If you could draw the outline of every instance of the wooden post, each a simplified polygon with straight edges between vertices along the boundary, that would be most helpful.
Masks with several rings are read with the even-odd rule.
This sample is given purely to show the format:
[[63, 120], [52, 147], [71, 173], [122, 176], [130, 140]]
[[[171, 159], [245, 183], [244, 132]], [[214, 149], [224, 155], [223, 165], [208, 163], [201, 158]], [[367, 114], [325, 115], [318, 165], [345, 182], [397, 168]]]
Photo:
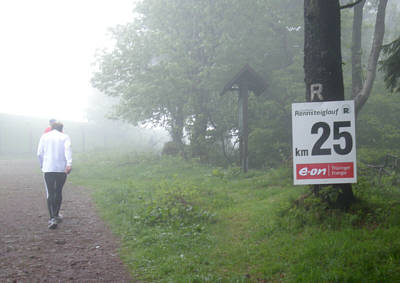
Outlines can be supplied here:
[[240, 141], [239, 145], [240, 153], [240, 162], [242, 171], [245, 173], [248, 171], [248, 131], [249, 133], [248, 126], [248, 87], [246, 82], [244, 82], [239, 85], [239, 98], [238, 102], [239, 106], [239, 135]]
[[240, 160], [240, 164], [242, 172], [246, 173], [248, 170], [248, 136], [249, 132], [248, 125], [248, 101], [249, 91], [253, 92], [257, 96], [264, 92], [267, 87], [267, 83], [247, 64], [233, 77], [225, 86], [221, 94], [222, 95], [226, 92], [231, 91], [235, 91], [239, 90], [238, 101], [239, 127], [239, 142]]

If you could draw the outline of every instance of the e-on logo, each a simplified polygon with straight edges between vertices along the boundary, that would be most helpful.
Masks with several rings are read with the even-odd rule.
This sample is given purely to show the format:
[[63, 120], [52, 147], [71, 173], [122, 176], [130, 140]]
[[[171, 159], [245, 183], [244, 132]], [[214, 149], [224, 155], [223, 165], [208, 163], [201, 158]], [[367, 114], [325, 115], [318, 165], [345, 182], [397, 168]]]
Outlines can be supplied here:
[[343, 162], [339, 163], [323, 163], [301, 164], [297, 164], [296, 167], [297, 179], [322, 179], [327, 178], [331, 179], [344, 178], [350, 178], [354, 177], [354, 163], [350, 162]]

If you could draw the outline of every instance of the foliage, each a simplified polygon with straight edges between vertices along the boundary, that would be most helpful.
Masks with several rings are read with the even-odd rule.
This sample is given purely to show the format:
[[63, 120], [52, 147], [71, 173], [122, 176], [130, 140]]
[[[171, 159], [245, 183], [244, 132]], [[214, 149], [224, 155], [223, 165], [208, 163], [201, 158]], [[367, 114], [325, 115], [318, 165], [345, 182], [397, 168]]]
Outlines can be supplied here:
[[173, 142], [169, 141], [170, 142], [166, 142], [163, 146], [162, 153], [164, 155], [168, 155], [177, 156], [179, 154], [180, 150], [177, 144]]
[[379, 187], [374, 185], [372, 175], [362, 175], [359, 184], [353, 188], [358, 201], [347, 211], [329, 210], [313, 197], [304, 195], [307, 189], [291, 185], [291, 170], [287, 168], [273, 169], [263, 172], [250, 170], [249, 174], [243, 174], [235, 167], [228, 169], [209, 167], [175, 157], [163, 157], [147, 154], [103, 152], [78, 157], [78, 165], [71, 177], [72, 181], [92, 188], [99, 211], [122, 241], [121, 256], [135, 278], [145, 282], [267, 282], [271, 281], [300, 282], [392, 282], [400, 280], [400, 241], [400, 208], [398, 187], [384, 180]]
[[[290, 1], [253, 1], [249, 3], [241, 1], [175, 1], [148, 0], [137, 5], [138, 16], [132, 23], [114, 28], [113, 33], [116, 43], [114, 50], [101, 54], [97, 61], [98, 70], [92, 80], [94, 86], [109, 95], [119, 97], [120, 101], [116, 116], [132, 123], [152, 123], [166, 127], [170, 132], [174, 142], [179, 143], [183, 137], [183, 128], [187, 132], [193, 155], [201, 157], [208, 154], [208, 149], [218, 142], [224, 142], [237, 127], [237, 105], [229, 94], [223, 97], [219, 95], [225, 83], [246, 63], [250, 63], [264, 77], [273, 70], [280, 70], [292, 65], [294, 56], [299, 55], [301, 51], [301, 14], [297, 13], [301, 3], [294, 4]], [[270, 85], [275, 85], [271, 80]]]
[[400, 130], [398, 126], [400, 122], [400, 118], [398, 114], [400, 111], [400, 96], [389, 94], [383, 92], [383, 94], [378, 93], [369, 99], [370, 100], [358, 117], [356, 131], [357, 129], [357, 143], [359, 148], [366, 148], [370, 150], [372, 155], [374, 150], [382, 152], [387, 152], [394, 154], [399, 151], [400, 137]]
[[400, 92], [400, 37], [392, 42], [384, 46], [383, 47], [383, 52], [386, 57], [385, 59], [381, 61], [381, 69], [385, 74], [384, 80], [388, 89], [393, 92]]
[[[110, 96], [119, 98], [114, 117], [136, 124], [148, 124], [162, 126], [168, 130], [177, 149], [185, 152], [185, 157], [192, 157], [221, 166], [237, 164], [238, 109], [236, 92], [220, 95], [222, 87], [247, 62], [267, 81], [269, 86], [266, 92], [258, 97], [250, 94], [249, 103], [249, 165], [253, 168], [278, 166], [290, 156], [291, 135], [290, 130], [290, 103], [304, 101], [303, 44], [303, 3], [299, 1], [241, 1], [147, 0], [137, 5], [136, 16], [131, 23], [111, 29], [115, 44], [113, 49], [99, 54], [96, 63], [97, 68], [92, 79], [93, 86]], [[357, 129], [360, 134], [359, 142], [365, 147], [369, 143], [368, 132], [371, 128], [380, 133], [374, 136], [373, 148], [378, 145], [377, 139], [383, 140], [385, 149], [396, 145], [396, 137], [386, 138], [390, 129], [396, 132], [398, 119], [390, 120], [369, 110], [365, 110]], [[362, 49], [369, 51], [377, 9], [377, 1], [367, 1], [364, 10]], [[343, 65], [346, 91], [351, 88], [350, 76], [351, 32], [342, 32]], [[351, 29], [352, 9], [344, 9], [342, 13], [342, 31]], [[392, 104], [375, 99], [370, 102], [382, 113], [388, 107], [395, 108]], [[381, 74], [378, 74], [374, 92], [384, 94]], [[388, 24], [387, 34], [398, 34], [398, 25]], [[391, 18], [396, 19], [397, 11], [393, 5], [389, 3]], [[362, 52], [363, 61], [367, 61], [368, 52]], [[377, 126], [385, 120], [385, 128]]]
[[278, 70], [273, 72], [271, 77], [274, 84], [271, 85], [265, 95], [257, 98], [251, 96], [249, 102], [249, 106], [251, 110], [249, 114], [250, 131], [249, 138], [249, 166], [254, 168], [267, 167], [279, 167], [282, 163], [286, 162], [291, 154], [291, 130], [290, 126], [291, 122], [291, 103], [301, 101], [304, 94], [304, 85], [302, 71], [302, 60], [299, 56], [295, 56], [291, 65], [284, 69]]

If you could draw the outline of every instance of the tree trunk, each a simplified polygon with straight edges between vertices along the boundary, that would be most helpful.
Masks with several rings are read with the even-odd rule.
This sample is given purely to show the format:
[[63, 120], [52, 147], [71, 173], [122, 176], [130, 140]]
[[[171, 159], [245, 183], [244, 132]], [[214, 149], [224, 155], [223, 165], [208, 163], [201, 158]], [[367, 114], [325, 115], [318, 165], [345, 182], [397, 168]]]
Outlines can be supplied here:
[[[339, 0], [304, 0], [304, 7], [305, 34], [304, 57], [304, 65], [306, 89], [306, 101], [332, 101], [344, 99], [344, 91], [342, 70], [340, 16]], [[322, 87], [322, 96], [317, 96], [311, 97], [311, 86], [317, 84]]]
[[207, 118], [205, 114], [201, 113], [194, 115], [193, 128], [191, 129], [190, 142], [192, 156], [200, 158], [200, 160], [205, 161], [207, 161], [208, 157], [208, 152], [206, 142], [207, 122]]
[[352, 95], [353, 99], [361, 90], [363, 81], [362, 76], [362, 70], [361, 59], [362, 51], [361, 47], [362, 33], [363, 9], [365, 2], [365, 0], [360, 3], [354, 7], [354, 13], [352, 33]]
[[171, 113], [172, 118], [172, 122], [170, 128], [170, 134], [172, 138], [173, 143], [178, 147], [181, 154], [185, 153], [184, 152], [183, 135], [184, 123], [185, 117], [184, 119], [183, 108], [182, 106], [176, 106], [176, 113]]
[[361, 90], [355, 95], [353, 95], [355, 102], [355, 106], [356, 114], [358, 114], [361, 109], [368, 99], [370, 95], [376, 75], [377, 64], [382, 46], [385, 29], [385, 20], [386, 8], [388, 0], [380, 0], [379, 2], [375, 26], [374, 36], [371, 50], [368, 62], [367, 73], [366, 78]]
[[[315, 101], [331, 101], [344, 100], [344, 91], [342, 67], [341, 46], [340, 4], [338, 0], [304, 0], [305, 39], [304, 46], [304, 64], [306, 91], [306, 101], [310, 102]], [[333, 189], [338, 190], [339, 195], [334, 206], [347, 207], [355, 201], [354, 195], [350, 184], [341, 184], [333, 186]], [[321, 186], [313, 186], [312, 190], [317, 196]]]
[[206, 137], [207, 133], [208, 117], [207, 115], [206, 104], [208, 97], [207, 93], [201, 90], [196, 93], [196, 102], [194, 106], [196, 114], [194, 116], [193, 125], [191, 129], [190, 138], [191, 151], [193, 157], [197, 157], [201, 160], [206, 162], [208, 159], [208, 153]]

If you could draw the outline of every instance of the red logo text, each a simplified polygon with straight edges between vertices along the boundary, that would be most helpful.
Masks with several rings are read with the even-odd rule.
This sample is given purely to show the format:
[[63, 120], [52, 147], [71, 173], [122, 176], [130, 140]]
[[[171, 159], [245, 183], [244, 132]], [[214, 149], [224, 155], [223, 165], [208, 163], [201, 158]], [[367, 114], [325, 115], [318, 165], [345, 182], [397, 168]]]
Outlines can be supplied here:
[[325, 163], [303, 164], [296, 164], [296, 175], [297, 179], [324, 179], [331, 178], [329, 179], [336, 178], [338, 179], [343, 178], [354, 178], [354, 162], [343, 162], [341, 163]]

